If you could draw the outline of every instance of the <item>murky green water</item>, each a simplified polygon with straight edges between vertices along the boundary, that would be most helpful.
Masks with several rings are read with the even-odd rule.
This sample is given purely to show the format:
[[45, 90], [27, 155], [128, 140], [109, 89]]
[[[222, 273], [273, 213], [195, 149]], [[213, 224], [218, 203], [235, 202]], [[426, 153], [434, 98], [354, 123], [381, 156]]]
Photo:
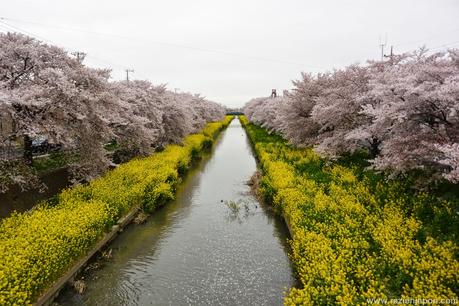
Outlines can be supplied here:
[[40, 201], [48, 199], [56, 194], [64, 188], [69, 186], [68, 169], [62, 168], [42, 176], [41, 180], [47, 187], [44, 192], [41, 193], [35, 189], [27, 191], [22, 191], [20, 187], [16, 185], [12, 186], [7, 193], [0, 193], [0, 218], [4, 218], [9, 216], [15, 211], [20, 212], [24, 212], [32, 208]]
[[[256, 170], [256, 163], [245, 133], [238, 120], [234, 120], [217, 143], [212, 154], [205, 158], [187, 177], [180, 187], [175, 201], [158, 210], [144, 225], [131, 225], [112, 243], [113, 257], [103, 268], [92, 273], [87, 282], [88, 288], [82, 296], [68, 290], [62, 293], [57, 302], [63, 305], [276, 305], [282, 304], [284, 290], [294, 285], [295, 281], [287, 254], [286, 237], [287, 231], [284, 223], [265, 208], [260, 206], [250, 194], [246, 182]], [[229, 209], [222, 200], [239, 202], [239, 211]]]

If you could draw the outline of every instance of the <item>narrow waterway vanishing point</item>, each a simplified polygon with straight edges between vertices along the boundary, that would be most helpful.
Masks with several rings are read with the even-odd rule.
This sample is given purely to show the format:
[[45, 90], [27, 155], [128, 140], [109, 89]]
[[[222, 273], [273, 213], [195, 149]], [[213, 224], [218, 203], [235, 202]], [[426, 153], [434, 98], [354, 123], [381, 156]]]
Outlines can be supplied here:
[[235, 119], [217, 142], [213, 150], [188, 174], [178, 190], [176, 199], [154, 213], [145, 224], [129, 226], [112, 244], [113, 258], [100, 269], [93, 272], [86, 280], [87, 290], [81, 295], [69, 290], [63, 291], [57, 301], [61, 305], [274, 305], [282, 305], [284, 291], [296, 283], [287, 254], [287, 230], [283, 220], [268, 208], [260, 205], [250, 191], [247, 182], [256, 170], [256, 162], [246, 135], [239, 121]]

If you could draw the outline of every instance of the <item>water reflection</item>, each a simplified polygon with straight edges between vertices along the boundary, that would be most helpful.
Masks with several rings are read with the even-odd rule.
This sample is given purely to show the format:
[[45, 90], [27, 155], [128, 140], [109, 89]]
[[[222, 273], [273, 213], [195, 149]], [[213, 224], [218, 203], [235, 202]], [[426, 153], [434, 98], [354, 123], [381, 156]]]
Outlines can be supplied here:
[[230, 222], [236, 222], [240, 224], [246, 220], [250, 217], [255, 215], [258, 211], [259, 205], [256, 201], [252, 201], [247, 198], [243, 199], [239, 199], [234, 201], [233, 200], [227, 201], [222, 202], [227, 208], [228, 212], [227, 221]]
[[205, 158], [187, 177], [179, 188], [177, 199], [154, 213], [145, 224], [128, 228], [112, 244], [114, 258], [102, 269], [94, 272], [87, 282], [88, 288], [85, 294], [79, 295], [67, 290], [57, 301], [64, 305], [242, 305], [281, 305], [285, 287], [293, 286], [295, 282], [286, 252], [287, 231], [282, 221], [258, 204], [246, 183], [257, 167], [249, 144], [240, 123], [236, 120], [231, 124], [215, 147], [212, 155]]

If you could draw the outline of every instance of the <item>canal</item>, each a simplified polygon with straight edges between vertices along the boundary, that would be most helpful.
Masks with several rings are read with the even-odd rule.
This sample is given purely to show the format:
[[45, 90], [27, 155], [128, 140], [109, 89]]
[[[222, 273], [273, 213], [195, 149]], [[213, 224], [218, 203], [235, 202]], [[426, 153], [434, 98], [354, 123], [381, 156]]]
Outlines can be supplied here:
[[176, 200], [156, 211], [145, 224], [129, 226], [110, 246], [113, 257], [98, 270], [93, 271], [85, 280], [88, 289], [81, 295], [67, 288], [55, 302], [64, 305], [282, 305], [284, 290], [295, 285], [295, 278], [287, 254], [288, 231], [283, 221], [268, 208], [260, 205], [251, 194], [247, 182], [256, 170], [256, 162], [246, 135], [239, 121], [235, 119], [223, 133], [211, 152], [190, 171], [178, 189]]

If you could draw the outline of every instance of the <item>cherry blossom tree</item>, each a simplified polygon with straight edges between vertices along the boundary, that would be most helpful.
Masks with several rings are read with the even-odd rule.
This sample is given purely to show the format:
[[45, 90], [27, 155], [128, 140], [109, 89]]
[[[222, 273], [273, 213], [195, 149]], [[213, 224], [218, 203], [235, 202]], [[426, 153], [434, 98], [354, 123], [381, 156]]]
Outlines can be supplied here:
[[112, 116], [110, 124], [116, 140], [122, 147], [126, 159], [134, 156], [147, 155], [153, 151], [170, 143], [180, 143], [183, 137], [191, 133], [198, 132], [207, 122], [220, 120], [225, 114], [223, 109], [219, 104], [206, 100], [198, 95], [186, 93], [175, 93], [170, 91], [163, 85], [156, 86], [147, 81], [134, 80], [128, 83], [124, 81], [112, 83], [112, 94], [119, 99], [118, 104], [120, 108], [115, 117]]
[[280, 132], [281, 123], [278, 119], [280, 109], [286, 102], [288, 98], [278, 96], [276, 97], [262, 97], [253, 99], [249, 101], [244, 109], [245, 115], [252, 121], [258, 124], [267, 129], [271, 132], [273, 131]]
[[367, 86], [370, 75], [370, 70], [366, 67], [362, 67], [357, 65], [353, 65], [341, 70], [336, 70], [328, 75], [326, 86], [315, 100], [315, 104], [312, 109], [311, 114], [312, 119], [319, 127], [317, 138], [317, 150], [322, 153], [330, 156], [334, 156], [349, 152], [353, 152], [367, 145], [372, 149], [373, 154], [377, 154], [378, 147], [376, 138], [372, 133], [368, 133], [368, 137], [352, 137], [351, 131], [353, 131], [364, 123], [368, 121], [367, 117], [360, 113], [361, 107], [361, 103], [360, 96], [368, 91]]
[[329, 83], [329, 74], [319, 74], [315, 77], [310, 74], [302, 73], [302, 79], [293, 82], [294, 88], [288, 94], [286, 103], [281, 107], [278, 120], [281, 124], [280, 130], [284, 136], [296, 145], [305, 146], [311, 146], [315, 145], [317, 141], [317, 136], [321, 126], [312, 118], [312, 112], [317, 102], [317, 98], [321, 96]]
[[162, 125], [162, 106], [164, 102], [162, 97], [165, 90], [164, 86], [154, 86], [150, 82], [134, 80], [128, 83], [125, 81], [111, 83], [111, 91], [115, 99], [118, 99], [116, 117], [112, 117], [109, 125], [114, 133], [114, 140], [121, 146], [119, 150], [123, 154], [122, 162], [138, 155], [146, 155], [150, 153], [158, 147], [158, 142], [164, 133]]
[[92, 69], [85, 67], [78, 61], [68, 56], [64, 50], [44, 44], [32, 38], [23, 35], [9, 33], [0, 35], [0, 89], [12, 97], [13, 116], [16, 128], [16, 134], [24, 139], [25, 159], [26, 164], [31, 164], [30, 142], [33, 137], [44, 136], [51, 142], [62, 144], [65, 149], [73, 150], [77, 154], [84, 157], [77, 165], [70, 165], [76, 179], [91, 178], [102, 173], [108, 163], [107, 158], [97, 149], [97, 144], [102, 144], [109, 131], [99, 114], [112, 109], [112, 101], [105, 99], [109, 71]]
[[20, 186], [24, 191], [32, 186], [40, 186], [38, 178], [34, 174], [21, 158], [18, 159], [18, 151], [15, 142], [16, 142], [14, 121], [13, 116], [12, 102], [10, 97], [0, 91], [0, 193], [7, 191], [9, 185], [14, 183]]
[[444, 178], [450, 181], [455, 183], [459, 183], [459, 144], [457, 143], [450, 144], [438, 145], [437, 144], [436, 148], [441, 154], [436, 161], [442, 165], [444, 165], [446, 169], [443, 173]]
[[364, 107], [362, 113], [373, 118], [369, 128], [380, 130], [384, 135], [384, 141], [381, 148], [381, 154], [374, 160], [374, 164], [377, 169], [389, 170], [395, 174], [417, 169], [421, 169], [438, 174], [455, 168], [451, 165], [445, 169], [445, 161], [453, 159], [438, 157], [445, 153], [446, 148], [457, 148], [454, 144], [459, 143], [459, 119], [458, 115], [459, 107], [459, 66], [457, 62], [457, 51], [453, 51], [448, 54], [442, 53], [436, 53], [428, 55], [425, 48], [412, 53], [399, 63], [391, 66], [373, 77], [369, 85], [370, 89], [367, 96], [379, 103], [369, 104]]
[[[221, 119], [224, 115], [224, 108], [199, 96], [185, 93], [176, 94], [167, 90], [165, 86], [154, 86], [149, 81], [109, 82], [110, 71], [105, 69], [92, 69], [70, 56], [63, 49], [45, 44], [33, 38], [14, 33], [0, 34], [0, 100], [1, 118], [10, 118], [15, 128], [8, 137], [23, 138], [25, 156], [22, 169], [29, 169], [32, 162], [31, 139], [44, 136], [49, 142], [61, 145], [62, 149], [79, 157], [75, 162], [69, 165], [74, 182], [87, 181], [101, 175], [111, 165], [104, 145], [114, 139], [121, 144], [121, 149], [128, 153], [125, 160], [137, 156], [143, 156], [169, 143], [178, 143], [184, 136], [197, 131], [207, 122]], [[13, 169], [3, 187], [11, 181], [19, 182], [24, 181], [24, 175], [14, 175]], [[2, 165], [7, 168], [18, 162], [5, 158]], [[2, 129], [2, 147], [4, 134]]]
[[267, 128], [271, 131], [277, 131], [294, 144], [301, 146], [312, 146], [323, 155], [335, 157], [360, 150], [368, 150], [374, 169], [384, 170], [396, 175], [419, 169], [426, 172], [431, 179], [445, 178], [457, 183], [459, 127], [459, 50], [429, 54], [424, 48], [414, 52], [393, 56], [388, 61], [370, 61], [365, 65], [352, 65], [343, 69], [315, 76], [302, 73], [302, 79], [293, 82], [294, 88], [288, 92], [284, 101], [275, 105], [271, 105], [268, 98], [253, 99], [246, 104], [244, 111], [250, 120]]

